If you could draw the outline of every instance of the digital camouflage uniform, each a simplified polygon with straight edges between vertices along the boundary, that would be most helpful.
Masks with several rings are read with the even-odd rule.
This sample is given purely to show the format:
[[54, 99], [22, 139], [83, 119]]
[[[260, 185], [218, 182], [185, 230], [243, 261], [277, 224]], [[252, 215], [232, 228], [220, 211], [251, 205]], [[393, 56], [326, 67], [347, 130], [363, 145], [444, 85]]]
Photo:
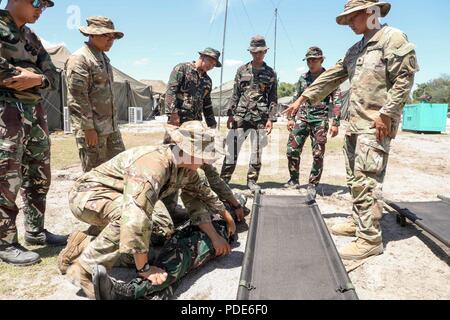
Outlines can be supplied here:
[[165, 98], [166, 110], [167, 115], [177, 112], [180, 118], [180, 125], [186, 122], [195, 120], [202, 121], [204, 116], [208, 127], [215, 128], [217, 124], [214, 115], [211, 98], [212, 84], [211, 78], [205, 73], [199, 72], [195, 66], [195, 62], [178, 64], [171, 73]]
[[[414, 76], [418, 69], [414, 44], [410, 43], [404, 33], [385, 24], [369, 41], [362, 40], [349, 49], [344, 59], [339, 61], [336, 65], [322, 74], [303, 94], [313, 105], [320, 102], [346, 80], [350, 79], [351, 89], [349, 112], [349, 126], [346, 134], [344, 151], [346, 160], [348, 182], [352, 189], [354, 218], [358, 226], [356, 237], [375, 243], [381, 243], [382, 238], [380, 224], [380, 220], [382, 216], [382, 188], [389, 156], [391, 139], [395, 138], [399, 126], [402, 110], [414, 83]], [[371, 129], [373, 122], [381, 114], [386, 115], [392, 119], [391, 136], [378, 143], [375, 134], [375, 129]]]
[[[181, 190], [181, 197], [188, 211], [192, 225], [197, 225], [211, 221], [210, 213], [222, 213], [226, 210], [222, 203], [206, 184], [202, 182], [197, 172], [176, 167], [170, 144], [159, 147], [140, 147], [125, 152], [81, 177], [75, 185], [69, 195], [70, 206], [74, 215], [82, 221], [95, 226], [104, 227], [103, 231], [84, 251], [79, 260], [84, 269], [91, 273], [93, 265], [99, 264], [111, 269], [122, 254], [148, 253], [153, 229], [153, 213], [159, 210], [156, 206], [165, 210], [163, 203], [166, 196], [174, 194], [177, 190]], [[162, 220], [161, 225], [166, 225]]]
[[[44, 227], [44, 215], [46, 204], [46, 198], [51, 182], [50, 159], [50, 143], [46, 113], [41, 103], [42, 97], [37, 87], [20, 92], [0, 86], [0, 245], [8, 245], [17, 243], [16, 217], [19, 210], [15, 203], [18, 192], [21, 187], [24, 204], [25, 226], [26, 232], [35, 233], [42, 232]], [[0, 10], [0, 82], [21, 73], [15, 67], [21, 67], [45, 76], [45, 80], [40, 89], [52, 89], [57, 87], [59, 75], [48, 54], [45, 50], [36, 34], [26, 26], [19, 29], [16, 25], [8, 11]]]
[[[313, 106], [309, 104], [300, 109], [295, 119], [296, 124], [289, 136], [287, 148], [288, 165], [290, 174], [292, 180], [299, 181], [301, 155], [303, 147], [309, 135], [311, 138], [311, 143], [313, 154], [313, 163], [309, 181], [310, 184], [317, 186], [320, 182], [323, 170], [329, 124], [329, 120], [330, 108], [333, 114], [332, 126], [340, 126], [341, 93], [339, 89], [321, 101], [318, 105]], [[297, 84], [296, 94], [294, 101], [298, 99], [309, 86], [316, 80], [310, 71], [301, 76]]]
[[233, 94], [230, 100], [228, 108], [228, 116], [234, 117], [235, 123], [234, 127], [229, 133], [227, 140], [227, 152], [222, 169], [221, 176], [225, 181], [230, 181], [236, 168], [239, 154], [242, 146], [249, 135], [251, 138], [251, 157], [247, 179], [256, 183], [259, 177], [261, 168], [263, 147], [267, 146], [268, 140], [265, 128], [268, 120], [276, 121], [275, 115], [278, 101], [277, 90], [277, 76], [273, 69], [268, 66], [264, 63], [260, 69], [254, 69], [251, 61], [238, 69], [235, 79]]
[[[109, 59], [105, 53], [99, 51], [92, 46], [86, 43], [82, 48], [77, 51], [68, 59], [66, 66], [68, 93], [68, 104], [70, 112], [71, 122], [75, 135], [80, 158], [82, 163], [83, 171], [87, 172], [94, 168], [111, 159], [125, 150], [125, 148], [118, 125], [117, 114], [117, 109], [114, 104], [113, 87], [114, 80], [113, 75], [113, 70]], [[97, 146], [93, 147], [88, 146], [85, 139], [85, 132], [83, 132], [88, 129], [95, 129], [98, 135], [99, 142]]]

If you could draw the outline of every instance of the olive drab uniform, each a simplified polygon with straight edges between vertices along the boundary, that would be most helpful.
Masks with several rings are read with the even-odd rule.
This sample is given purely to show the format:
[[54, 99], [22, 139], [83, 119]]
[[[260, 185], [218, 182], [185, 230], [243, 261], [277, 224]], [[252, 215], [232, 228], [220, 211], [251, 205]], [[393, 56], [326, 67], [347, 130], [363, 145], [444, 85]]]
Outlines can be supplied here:
[[278, 100], [277, 91], [277, 76], [273, 69], [268, 66], [264, 63], [260, 69], [255, 69], [250, 62], [238, 69], [235, 81], [233, 93], [228, 106], [228, 116], [234, 117], [235, 123], [227, 138], [227, 154], [222, 168], [221, 177], [226, 181], [230, 181], [233, 174], [236, 168], [238, 157], [242, 146], [248, 136], [251, 135], [252, 153], [247, 179], [256, 183], [259, 177], [262, 161], [261, 157], [263, 148], [267, 146], [268, 140], [265, 126], [269, 120], [276, 121], [275, 114]]

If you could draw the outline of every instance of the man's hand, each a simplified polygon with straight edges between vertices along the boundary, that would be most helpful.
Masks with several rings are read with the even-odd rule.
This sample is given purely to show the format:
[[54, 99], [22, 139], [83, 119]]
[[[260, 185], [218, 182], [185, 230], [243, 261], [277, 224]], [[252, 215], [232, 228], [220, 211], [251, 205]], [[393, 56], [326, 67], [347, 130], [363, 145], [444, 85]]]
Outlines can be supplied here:
[[227, 121], [227, 127], [229, 130], [234, 129], [234, 123], [235, 121], [233, 116], [229, 116], [229, 117]]
[[179, 127], [181, 125], [181, 121], [179, 116], [178, 113], [179, 112], [174, 112], [170, 115], [169, 124], [177, 127]]
[[85, 139], [88, 146], [89, 147], [96, 147], [98, 144], [98, 135], [95, 129], [88, 129], [84, 131], [85, 133]]
[[293, 128], [294, 130], [295, 125], [295, 121], [293, 120], [289, 120], [287, 126], [288, 131], [291, 132], [292, 132]]
[[267, 121], [265, 128], [268, 136], [269, 135], [272, 133], [273, 129], [273, 123], [270, 119], [269, 121]]
[[215, 250], [216, 254], [217, 257], [229, 255], [231, 251], [231, 248], [228, 242], [222, 237], [218, 235], [218, 236], [211, 239], [213, 245]]
[[289, 108], [282, 112], [283, 115], [287, 115], [289, 117], [294, 117], [298, 112], [301, 106], [302, 106], [306, 103], [308, 98], [301, 96], [299, 99], [289, 106]]
[[19, 91], [24, 91], [36, 87], [40, 87], [42, 84], [43, 78], [42, 80], [42, 75], [37, 74], [26, 69], [20, 67], [16, 67], [16, 70], [20, 72], [20, 74], [4, 80], [2, 83], [2, 85], [8, 88], [13, 89]]
[[222, 215], [227, 224], [228, 234], [229, 238], [230, 237], [236, 233], [236, 225], [233, 218], [229, 212], [227, 211], [225, 211]]
[[374, 122], [371, 127], [376, 129], [376, 137], [378, 142], [381, 143], [386, 137], [390, 136], [391, 132], [392, 121], [390, 117], [386, 116], [387, 115], [380, 114], [380, 116], [376, 118]]
[[334, 125], [330, 128], [329, 134], [330, 132], [331, 137], [334, 138], [337, 136], [338, 136], [339, 132], [339, 127]]
[[148, 272], [139, 275], [141, 278], [149, 280], [153, 285], [158, 286], [156, 285], [161, 285], [167, 280], [168, 274], [167, 272], [162, 269], [158, 268], [159, 267], [152, 266]]

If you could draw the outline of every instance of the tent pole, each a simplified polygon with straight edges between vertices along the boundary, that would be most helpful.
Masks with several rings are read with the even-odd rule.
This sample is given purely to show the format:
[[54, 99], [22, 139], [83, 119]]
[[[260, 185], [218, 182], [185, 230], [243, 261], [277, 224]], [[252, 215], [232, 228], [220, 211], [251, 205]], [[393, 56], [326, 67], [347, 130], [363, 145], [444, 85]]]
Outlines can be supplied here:
[[220, 82], [219, 106], [219, 112], [218, 116], [219, 116], [218, 126], [218, 130], [220, 131], [221, 123], [222, 103], [222, 91], [223, 83], [224, 63], [225, 50], [226, 38], [227, 21], [228, 15], [228, 6], [229, 0], [226, 0], [225, 18], [224, 27], [223, 37], [222, 58], [222, 64]]
[[275, 34], [274, 51], [274, 71], [276, 71], [276, 62], [277, 44], [277, 32], [278, 8], [276, 8], [275, 11]]

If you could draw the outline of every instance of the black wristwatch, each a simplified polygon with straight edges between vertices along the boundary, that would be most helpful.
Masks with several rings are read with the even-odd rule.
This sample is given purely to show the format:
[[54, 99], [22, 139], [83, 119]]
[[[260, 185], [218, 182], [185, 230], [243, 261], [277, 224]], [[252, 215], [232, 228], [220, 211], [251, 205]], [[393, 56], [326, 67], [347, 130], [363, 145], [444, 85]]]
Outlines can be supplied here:
[[146, 273], [150, 271], [151, 267], [149, 264], [150, 263], [146, 263], [143, 268], [139, 270], [137, 268], [136, 271], [139, 275], [140, 274]]

